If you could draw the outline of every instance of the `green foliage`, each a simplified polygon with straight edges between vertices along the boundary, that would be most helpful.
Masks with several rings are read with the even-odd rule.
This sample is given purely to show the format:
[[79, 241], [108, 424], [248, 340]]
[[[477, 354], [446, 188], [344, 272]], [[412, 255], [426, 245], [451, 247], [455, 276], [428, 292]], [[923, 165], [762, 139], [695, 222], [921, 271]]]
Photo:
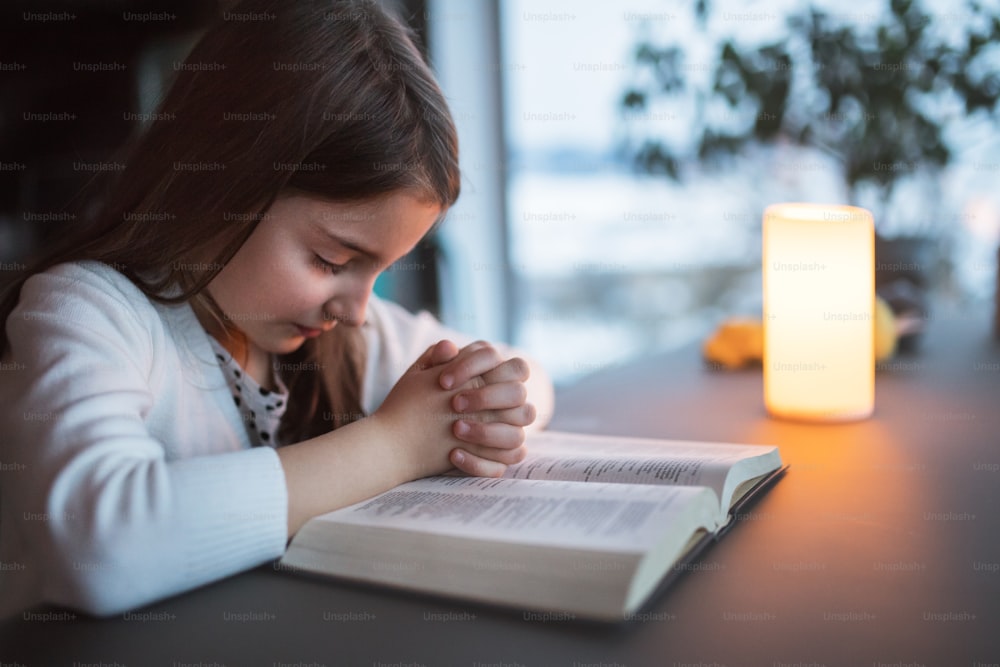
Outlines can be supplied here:
[[[662, 136], [644, 135], [630, 150], [640, 169], [681, 179], [686, 160], [716, 165], [741, 153], [748, 145], [787, 141], [820, 149], [838, 160], [851, 201], [856, 200], [858, 184], [873, 183], [887, 200], [897, 180], [919, 169], [941, 169], [953, 157], [943, 132], [960, 108], [965, 115], [982, 114], [993, 119], [1000, 95], [1000, 73], [996, 72], [997, 44], [1000, 39], [1000, 17], [991, 15], [973, 0], [967, 4], [966, 42], [958, 47], [945, 41], [917, 0], [888, 0], [888, 10], [879, 25], [864, 30], [840, 23], [831, 16], [811, 6], [787, 17], [788, 39], [748, 48], [730, 39], [718, 46], [709, 89], [691, 89], [682, 48], [642, 42], [635, 49], [636, 78], [647, 83], [629, 88], [622, 100], [623, 109], [634, 117], [658, 102], [692, 93], [699, 110], [691, 120], [696, 154], [679, 153]], [[735, 129], [732, 123], [714, 123], [705, 109], [720, 102], [748, 121]], [[695, 13], [703, 26], [712, 10], [700, 0]], [[807, 89], [795, 88], [801, 80], [808, 82]]]

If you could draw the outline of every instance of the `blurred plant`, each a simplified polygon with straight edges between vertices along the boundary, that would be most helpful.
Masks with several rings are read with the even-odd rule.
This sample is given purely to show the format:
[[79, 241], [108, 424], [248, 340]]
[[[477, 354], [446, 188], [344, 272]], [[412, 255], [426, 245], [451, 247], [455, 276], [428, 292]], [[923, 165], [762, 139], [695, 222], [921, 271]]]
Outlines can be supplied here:
[[[747, 49], [729, 38], [718, 45], [708, 86], [694, 89], [693, 143], [682, 151], [671, 147], [668, 138], [649, 131], [653, 126], [630, 123], [630, 135], [638, 128], [640, 137], [626, 149], [642, 170], [680, 180], [687, 161], [713, 166], [744, 151], [748, 146], [788, 142], [818, 149], [835, 159], [840, 167], [849, 202], [858, 204], [860, 186], [872, 184], [884, 208], [899, 180], [920, 170], [935, 172], [948, 164], [953, 155], [944, 135], [947, 124], [957, 116], [993, 115], [1000, 98], [1000, 74], [997, 70], [1000, 17], [990, 14], [975, 0], [970, 1], [960, 43], [946, 38], [916, 0], [888, 0], [888, 10], [872, 28], [863, 31], [811, 6], [787, 16], [788, 38]], [[690, 86], [683, 48], [662, 46], [644, 38], [635, 49], [636, 83], [621, 100], [626, 119], [642, 117], [646, 111], [685, 93]], [[695, 11], [703, 30], [712, 11], [704, 0], [696, 0]], [[730, 111], [719, 119], [720, 100]]]

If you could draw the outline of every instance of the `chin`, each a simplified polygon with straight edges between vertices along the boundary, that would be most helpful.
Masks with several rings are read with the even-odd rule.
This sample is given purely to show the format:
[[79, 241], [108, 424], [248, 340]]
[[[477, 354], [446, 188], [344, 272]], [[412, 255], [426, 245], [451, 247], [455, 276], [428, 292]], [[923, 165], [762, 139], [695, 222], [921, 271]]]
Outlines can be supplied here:
[[289, 338], [278, 341], [272, 345], [268, 346], [267, 352], [280, 355], [289, 354], [294, 352], [301, 348], [305, 341], [301, 336], [296, 338]]

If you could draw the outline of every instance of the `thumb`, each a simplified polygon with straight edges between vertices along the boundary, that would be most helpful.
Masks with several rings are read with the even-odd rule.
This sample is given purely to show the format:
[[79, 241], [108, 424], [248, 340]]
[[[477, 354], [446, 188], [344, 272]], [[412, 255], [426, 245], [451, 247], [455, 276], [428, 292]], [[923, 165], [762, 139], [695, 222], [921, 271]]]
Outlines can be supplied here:
[[429, 347], [414, 363], [411, 367], [416, 370], [423, 370], [449, 361], [455, 357], [459, 351], [457, 345], [453, 342], [449, 340], [442, 340], [437, 343]]
[[450, 340], [445, 339], [440, 341], [430, 348], [432, 352], [431, 359], [431, 365], [434, 366], [442, 364], [452, 360], [458, 355], [459, 351], [457, 344]]

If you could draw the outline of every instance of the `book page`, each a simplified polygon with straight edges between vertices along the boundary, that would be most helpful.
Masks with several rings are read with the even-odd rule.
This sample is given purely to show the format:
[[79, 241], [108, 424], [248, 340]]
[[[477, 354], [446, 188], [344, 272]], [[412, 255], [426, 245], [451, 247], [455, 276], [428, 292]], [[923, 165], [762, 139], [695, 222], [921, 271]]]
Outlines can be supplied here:
[[661, 539], [673, 523], [687, 532], [694, 526], [716, 527], [716, 500], [707, 489], [611, 484], [574, 484], [569, 482], [440, 476], [410, 482], [366, 501], [319, 517], [314, 520], [354, 524], [429, 533], [560, 547], [629, 552], [642, 552]]
[[686, 441], [676, 441], [551, 432], [532, 434], [527, 443], [529, 453], [525, 460], [508, 468], [505, 477], [516, 479], [534, 479], [614, 483], [709, 487], [716, 494], [720, 519], [730, 505], [734, 489], [748, 480], [780, 467], [780, 457], [775, 447]]

